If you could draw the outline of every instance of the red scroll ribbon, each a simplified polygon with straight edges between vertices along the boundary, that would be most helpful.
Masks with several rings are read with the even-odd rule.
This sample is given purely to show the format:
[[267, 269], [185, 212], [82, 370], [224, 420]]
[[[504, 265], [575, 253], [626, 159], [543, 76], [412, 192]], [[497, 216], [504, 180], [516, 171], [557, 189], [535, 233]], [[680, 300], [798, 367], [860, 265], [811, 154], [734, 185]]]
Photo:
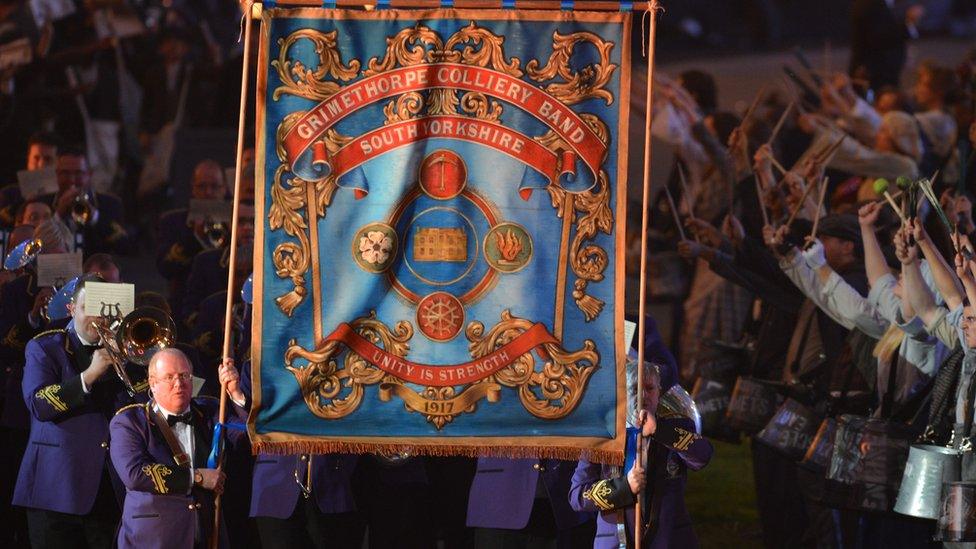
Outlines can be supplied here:
[[487, 355], [465, 363], [453, 365], [428, 365], [416, 363], [391, 354], [376, 346], [361, 336], [348, 324], [342, 323], [327, 337], [325, 341], [338, 341], [370, 363], [402, 380], [420, 385], [438, 387], [464, 385], [478, 381], [491, 375], [514, 362], [520, 356], [545, 343], [559, 343], [548, 331], [543, 324], [537, 323], [508, 343]]
[[574, 153], [566, 150], [561, 157], [529, 137], [499, 124], [458, 116], [430, 116], [383, 126], [360, 136], [337, 151], [332, 160], [333, 172], [339, 177], [370, 160], [402, 146], [430, 138], [459, 139], [481, 144], [513, 157], [551, 178], [553, 174], [574, 173]]
[[[547, 125], [567, 143], [592, 172], [595, 178], [608, 148], [577, 113], [543, 90], [512, 76], [486, 68], [450, 63], [433, 63], [400, 68], [373, 75], [346, 86], [305, 113], [286, 133], [282, 142], [289, 162], [294, 162], [330, 129], [343, 119], [357, 110], [384, 99], [410, 92], [436, 88], [457, 89], [482, 93], [510, 103], [528, 112]], [[314, 161], [318, 163], [327, 161], [324, 149], [317, 151]], [[573, 164], [564, 158], [558, 165], [565, 167]], [[547, 172], [546, 176], [553, 179], [560, 173]]]

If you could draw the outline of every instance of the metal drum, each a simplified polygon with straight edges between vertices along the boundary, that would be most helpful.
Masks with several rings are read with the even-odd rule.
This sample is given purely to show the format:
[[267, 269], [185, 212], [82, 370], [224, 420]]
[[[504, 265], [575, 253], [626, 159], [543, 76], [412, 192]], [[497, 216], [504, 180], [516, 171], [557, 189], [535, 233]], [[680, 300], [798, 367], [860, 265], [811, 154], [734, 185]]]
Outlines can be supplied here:
[[954, 482], [960, 480], [962, 454], [960, 450], [940, 446], [926, 445], [912, 445], [906, 463], [894, 511], [914, 517], [937, 520], [940, 516], [943, 483]]
[[702, 423], [702, 434], [709, 438], [732, 442], [739, 442], [738, 433], [729, 427], [725, 422], [725, 418], [731, 396], [731, 389], [729, 384], [699, 376], [692, 390], [692, 396], [701, 415]]
[[971, 542], [976, 541], [976, 482], [951, 482], [944, 485], [936, 536], [937, 541], [950, 542]]
[[770, 385], [750, 378], [739, 377], [736, 381], [726, 415], [726, 422], [731, 428], [742, 431], [750, 435], [755, 434], [765, 427], [776, 411], [780, 397]]
[[828, 506], [834, 508], [848, 507], [856, 481], [855, 471], [860, 459], [860, 444], [863, 431], [868, 421], [867, 417], [845, 414], [838, 417], [830, 461], [827, 467], [823, 496], [824, 503]]
[[868, 420], [862, 433], [860, 444], [860, 458], [855, 469], [856, 488], [851, 507], [858, 510], [875, 511], [891, 511], [896, 500], [912, 439], [912, 433], [906, 425], [873, 418]]
[[833, 418], [828, 417], [821, 422], [815, 435], [803, 458], [800, 462], [800, 466], [816, 472], [825, 472], [830, 462], [833, 451], [834, 442], [837, 426], [837, 421]]
[[781, 452], [791, 459], [798, 460], [803, 458], [811, 444], [821, 421], [822, 417], [809, 407], [791, 398], [787, 398], [779, 408], [764, 428], [757, 434], [757, 440]]

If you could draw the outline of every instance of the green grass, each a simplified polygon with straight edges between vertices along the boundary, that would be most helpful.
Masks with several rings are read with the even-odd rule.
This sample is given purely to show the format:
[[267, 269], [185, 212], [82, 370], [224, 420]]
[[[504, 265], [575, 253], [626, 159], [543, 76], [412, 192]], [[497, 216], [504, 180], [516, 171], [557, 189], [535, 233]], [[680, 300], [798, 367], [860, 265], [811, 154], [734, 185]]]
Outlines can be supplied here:
[[758, 520], [749, 441], [745, 440], [738, 445], [712, 441], [716, 452], [709, 465], [701, 471], [690, 472], [686, 493], [686, 503], [702, 548], [748, 548], [761, 547], [761, 533]]

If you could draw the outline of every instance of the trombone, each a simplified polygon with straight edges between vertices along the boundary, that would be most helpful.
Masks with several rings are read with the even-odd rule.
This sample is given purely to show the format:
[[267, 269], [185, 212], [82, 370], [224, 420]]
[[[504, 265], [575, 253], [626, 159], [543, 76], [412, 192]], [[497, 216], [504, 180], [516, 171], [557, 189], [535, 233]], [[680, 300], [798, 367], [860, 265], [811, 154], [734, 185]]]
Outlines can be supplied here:
[[134, 396], [137, 392], [125, 369], [126, 362], [131, 362], [146, 367], [154, 353], [162, 349], [174, 345], [176, 337], [176, 326], [172, 319], [163, 311], [154, 307], [140, 307], [122, 318], [118, 314], [101, 316], [92, 321], [103, 347], [108, 353], [114, 369], [130, 396]]

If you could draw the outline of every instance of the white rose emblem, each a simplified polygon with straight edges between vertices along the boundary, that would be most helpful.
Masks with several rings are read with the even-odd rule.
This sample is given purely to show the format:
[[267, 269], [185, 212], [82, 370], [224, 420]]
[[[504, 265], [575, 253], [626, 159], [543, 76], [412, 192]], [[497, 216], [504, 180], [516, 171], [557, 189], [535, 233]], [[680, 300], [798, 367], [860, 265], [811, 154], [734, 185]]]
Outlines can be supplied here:
[[368, 231], [366, 235], [361, 237], [359, 247], [360, 254], [363, 260], [368, 263], [374, 265], [382, 265], [388, 260], [393, 243], [391, 238], [381, 231]]

